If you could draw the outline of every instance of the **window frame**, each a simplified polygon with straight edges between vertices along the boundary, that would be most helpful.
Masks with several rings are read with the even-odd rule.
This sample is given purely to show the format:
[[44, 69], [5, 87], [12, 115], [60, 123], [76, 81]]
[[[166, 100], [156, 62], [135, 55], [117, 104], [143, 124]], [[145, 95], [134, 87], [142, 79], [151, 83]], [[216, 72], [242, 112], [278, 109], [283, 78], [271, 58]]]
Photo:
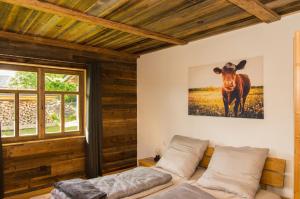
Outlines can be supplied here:
[[[10, 62], [4, 62], [0, 61], [0, 69], [7, 70], [21, 71], [28, 72], [37, 72], [37, 90], [22, 90], [0, 89], [0, 93], [4, 93], [8, 94], [10, 93], [15, 95], [15, 137], [1, 137], [3, 143], [8, 143], [24, 141], [28, 141], [41, 140], [55, 138], [78, 136], [84, 135], [85, 119], [85, 110], [86, 102], [85, 98], [86, 92], [86, 70], [79, 68], [72, 68], [64, 67], [33, 64]], [[33, 135], [19, 136], [19, 94], [37, 94], [37, 135]], [[45, 118], [46, 106], [45, 102], [46, 94], [57, 94], [61, 96], [61, 132], [55, 133], [46, 133], [46, 125]], [[45, 74], [48, 73], [77, 75], [79, 75], [79, 83], [78, 92], [54, 91], [45, 91]], [[65, 132], [65, 127], [64, 100], [64, 96], [70, 94], [78, 95], [78, 107], [79, 111], [78, 115], [79, 119], [79, 130], [73, 131], [69, 131]]]

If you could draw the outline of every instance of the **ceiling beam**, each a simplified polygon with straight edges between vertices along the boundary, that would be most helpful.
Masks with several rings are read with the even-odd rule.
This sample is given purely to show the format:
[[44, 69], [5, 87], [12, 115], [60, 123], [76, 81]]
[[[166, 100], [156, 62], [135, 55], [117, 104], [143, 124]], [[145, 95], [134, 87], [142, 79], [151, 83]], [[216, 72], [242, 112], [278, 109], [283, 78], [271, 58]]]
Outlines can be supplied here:
[[14, 33], [4, 31], [0, 31], [0, 38], [8, 39], [9, 40], [18, 41], [37, 44], [44, 45], [46, 45], [55, 47], [59, 47], [80, 51], [89, 52], [94, 53], [105, 56], [109, 58], [116, 58], [128, 61], [135, 62], [138, 57], [138, 55], [113, 50], [104, 48], [88, 46], [72, 43], [62, 41], [33, 36], [25, 35]]
[[140, 28], [109, 20], [102, 18], [97, 17], [90, 15], [77, 11], [69, 9], [49, 3], [36, 0], [0, 0], [0, 1], [11, 4], [31, 9], [53, 14], [60, 16], [65, 17], [84, 22], [105, 27], [106, 28], [117, 30], [140, 36], [157, 40], [173, 44], [180, 45], [186, 44], [187, 42], [170, 36], [155, 32]]
[[260, 19], [260, 20], [264, 22], [269, 23], [279, 20], [280, 20], [281, 16], [266, 6], [258, 0], [227, 0], [230, 2], [243, 9], [244, 10]]

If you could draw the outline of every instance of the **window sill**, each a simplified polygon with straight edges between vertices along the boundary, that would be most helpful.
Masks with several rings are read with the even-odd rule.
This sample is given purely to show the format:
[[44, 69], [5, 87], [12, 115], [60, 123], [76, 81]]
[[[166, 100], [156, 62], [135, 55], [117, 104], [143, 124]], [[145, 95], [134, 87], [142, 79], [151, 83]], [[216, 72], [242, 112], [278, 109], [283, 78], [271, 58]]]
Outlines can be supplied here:
[[86, 137], [83, 135], [78, 135], [76, 136], [61, 137], [57, 138], [59, 137], [53, 138], [49, 138], [36, 140], [24, 141], [19, 141], [7, 143], [3, 143], [2, 145], [3, 147], [8, 146], [14, 146], [27, 144], [38, 143], [49, 142], [62, 140], [79, 139], [83, 139]]

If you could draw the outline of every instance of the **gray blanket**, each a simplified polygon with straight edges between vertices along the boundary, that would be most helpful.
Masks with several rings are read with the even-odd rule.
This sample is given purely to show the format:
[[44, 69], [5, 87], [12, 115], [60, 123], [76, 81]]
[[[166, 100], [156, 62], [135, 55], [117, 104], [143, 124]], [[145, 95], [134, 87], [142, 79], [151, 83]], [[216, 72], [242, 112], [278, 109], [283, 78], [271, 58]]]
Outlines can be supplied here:
[[[98, 189], [103, 192], [107, 194], [107, 199], [116, 199], [128, 197], [141, 192], [148, 190], [157, 186], [165, 184], [171, 181], [172, 177], [170, 174], [164, 173], [151, 168], [141, 167], [137, 167], [137, 168], [130, 170], [117, 174], [87, 180], [92, 184]], [[51, 199], [71, 199], [65, 194], [58, 189], [54, 189], [51, 193]]]
[[73, 199], [105, 199], [107, 195], [106, 193], [101, 191], [98, 189], [92, 184], [89, 181], [81, 179], [75, 179], [71, 180], [68, 180], [55, 183], [54, 186], [55, 188], [64, 193], [69, 197]]
[[197, 187], [186, 183], [184, 183], [171, 190], [160, 194], [156, 196], [151, 197], [148, 199], [216, 199], [216, 198]]

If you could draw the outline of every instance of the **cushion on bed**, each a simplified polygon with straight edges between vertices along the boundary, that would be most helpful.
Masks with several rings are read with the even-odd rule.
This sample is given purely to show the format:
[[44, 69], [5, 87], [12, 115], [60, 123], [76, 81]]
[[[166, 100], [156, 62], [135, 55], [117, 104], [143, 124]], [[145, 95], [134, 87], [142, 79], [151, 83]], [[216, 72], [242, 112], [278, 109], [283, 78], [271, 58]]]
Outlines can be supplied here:
[[269, 149], [265, 149], [246, 147], [240, 147], [240, 148], [220, 146], [216, 146], [214, 153], [209, 164], [208, 168], [203, 175], [197, 182], [201, 186], [206, 188], [218, 190], [236, 194], [237, 195], [242, 198], [249, 199], [253, 199], [259, 187], [259, 184], [264, 164], [268, 154]]
[[208, 146], [208, 141], [201, 140], [182, 136], [175, 135], [172, 139], [166, 151], [156, 166], [164, 169], [185, 178], [190, 178], [198, 165], [204, 154], [204, 153]]

